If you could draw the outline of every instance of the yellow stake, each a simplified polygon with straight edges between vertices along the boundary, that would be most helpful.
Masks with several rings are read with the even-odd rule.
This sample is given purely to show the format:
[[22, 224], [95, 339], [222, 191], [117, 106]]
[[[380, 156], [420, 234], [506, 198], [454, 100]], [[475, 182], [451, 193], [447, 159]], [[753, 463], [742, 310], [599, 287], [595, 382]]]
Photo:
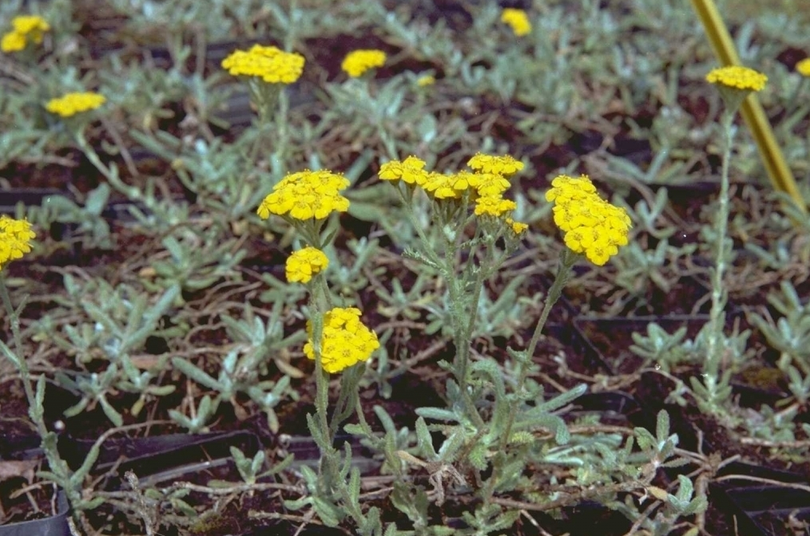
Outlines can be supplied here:
[[[798, 190], [793, 176], [784, 159], [782, 152], [775, 139], [773, 132], [766, 116], [756, 96], [751, 93], [742, 105], [742, 115], [755, 140], [761, 157], [771, 181], [777, 190], [787, 193], [800, 208], [806, 212], [807, 208], [803, 198]], [[699, 16], [708, 36], [715, 53], [720, 62], [724, 66], [741, 64], [730, 35], [719, 13], [713, 0], [692, 0], [693, 7]]]

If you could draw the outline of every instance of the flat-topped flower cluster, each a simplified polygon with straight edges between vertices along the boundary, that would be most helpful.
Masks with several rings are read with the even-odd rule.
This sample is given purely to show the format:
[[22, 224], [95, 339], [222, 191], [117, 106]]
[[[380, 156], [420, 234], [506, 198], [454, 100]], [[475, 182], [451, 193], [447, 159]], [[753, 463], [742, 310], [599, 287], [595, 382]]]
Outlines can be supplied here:
[[236, 50], [222, 61], [222, 67], [234, 76], [242, 76], [258, 78], [267, 83], [274, 84], [290, 84], [296, 82], [302, 74], [306, 58], [297, 53], [288, 53], [274, 46], [263, 46], [257, 44], [247, 50]]
[[27, 220], [19, 220], [3, 215], [0, 218], [0, 271], [9, 261], [20, 259], [25, 254], [31, 251], [31, 242], [36, 236]]
[[565, 244], [576, 253], [584, 254], [594, 264], [602, 266], [614, 255], [618, 254], [618, 247], [628, 244], [628, 233], [632, 226], [630, 218], [624, 209], [613, 205], [600, 197], [588, 176], [584, 175], [578, 178], [561, 175], [552, 180], [552, 187], [546, 194], [546, 200], [554, 203], [553, 211], [555, 224], [563, 231]]
[[460, 200], [466, 195], [469, 201], [475, 204], [474, 209], [475, 216], [503, 218], [516, 234], [522, 233], [526, 228], [525, 224], [513, 221], [509, 216], [516, 207], [515, 202], [503, 197], [510, 186], [509, 177], [522, 170], [525, 164], [508, 155], [500, 156], [478, 154], [472, 157], [466, 164], [473, 171], [465, 170], [454, 173], [442, 173], [426, 170], [424, 161], [414, 156], [409, 156], [403, 161], [393, 160], [381, 165], [379, 179], [405, 183], [409, 187], [421, 189], [430, 197], [438, 201], [447, 201]]
[[[361, 311], [356, 308], [333, 308], [324, 314], [323, 334], [321, 341], [321, 361], [323, 369], [330, 374], [337, 373], [359, 362], [367, 361], [371, 355], [380, 345], [376, 334], [360, 321]], [[309, 359], [315, 360], [315, 351], [313, 345], [313, 330], [312, 321], [307, 321], [307, 328], [309, 339], [302, 350]]]
[[51, 27], [42, 17], [34, 15], [23, 15], [12, 18], [12, 30], [4, 34], [0, 42], [0, 50], [6, 53], [17, 52], [24, 50], [29, 43], [40, 44], [43, 39], [44, 33], [49, 31]]

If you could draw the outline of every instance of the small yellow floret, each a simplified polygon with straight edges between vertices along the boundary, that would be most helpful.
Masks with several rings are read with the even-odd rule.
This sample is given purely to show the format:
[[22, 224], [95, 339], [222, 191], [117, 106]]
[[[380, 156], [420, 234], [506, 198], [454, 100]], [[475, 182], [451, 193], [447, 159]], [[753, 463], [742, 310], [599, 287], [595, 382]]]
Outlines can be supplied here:
[[434, 76], [430, 75], [423, 75], [416, 80], [417, 86], [422, 87], [433, 85], [436, 81]]
[[329, 263], [328, 259], [322, 251], [313, 247], [306, 247], [293, 253], [287, 260], [285, 266], [285, 271], [288, 282], [296, 282], [307, 283], [316, 275], [327, 268]]
[[765, 87], [767, 80], [767, 76], [755, 70], [741, 66], [728, 66], [714, 69], [707, 74], [706, 79], [710, 83], [733, 89], [756, 92], [760, 91]]
[[528, 229], [528, 224], [521, 222], [516, 221], [509, 217], [506, 217], [505, 221], [516, 235], [520, 235]]
[[367, 71], [373, 68], [381, 67], [385, 64], [386, 56], [384, 51], [372, 49], [366, 50], [356, 50], [351, 52], [346, 56], [341, 65], [342, 70], [346, 72], [350, 77], [355, 78], [359, 77]]
[[31, 241], [36, 237], [35, 233], [31, 230], [29, 222], [26, 219], [20, 220], [13, 219], [3, 214], [0, 218], [0, 271], [9, 261], [20, 259], [25, 254], [31, 251]]
[[517, 36], [524, 36], [531, 32], [532, 26], [525, 11], [520, 9], [510, 8], [505, 8], [502, 13], [500, 21], [505, 23], [511, 27], [513, 32]]
[[[321, 341], [321, 363], [324, 370], [331, 374], [337, 373], [359, 362], [368, 360], [372, 353], [380, 346], [376, 334], [361, 322], [360, 318], [361, 312], [356, 308], [333, 308], [324, 315], [323, 334]], [[308, 358], [314, 360], [315, 354], [312, 342], [313, 328], [311, 321], [307, 321], [309, 340], [305, 345], [303, 351]]]
[[236, 50], [223, 60], [221, 66], [234, 76], [243, 76], [256, 77], [267, 83], [274, 84], [290, 84], [296, 82], [301, 76], [306, 59], [298, 53], [287, 53], [274, 46], [263, 46], [256, 44], [248, 50]]
[[805, 58], [797, 63], [795, 67], [796, 71], [800, 74], [805, 77], [810, 77], [810, 58]]
[[75, 92], [66, 94], [62, 97], [50, 100], [46, 105], [46, 110], [54, 114], [60, 115], [62, 117], [70, 117], [80, 113], [96, 109], [106, 102], [106, 98], [102, 95], [92, 92]]

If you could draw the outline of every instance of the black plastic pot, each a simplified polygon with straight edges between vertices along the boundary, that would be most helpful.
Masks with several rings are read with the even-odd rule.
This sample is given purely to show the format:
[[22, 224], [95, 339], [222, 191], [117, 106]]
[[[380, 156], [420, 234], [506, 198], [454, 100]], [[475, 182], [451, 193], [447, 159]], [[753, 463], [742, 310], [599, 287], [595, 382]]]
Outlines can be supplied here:
[[70, 508], [64, 492], [60, 490], [57, 494], [56, 500], [57, 510], [56, 514], [49, 517], [22, 522], [4, 525], [0, 525], [0, 536], [69, 536], [71, 535], [68, 519]]

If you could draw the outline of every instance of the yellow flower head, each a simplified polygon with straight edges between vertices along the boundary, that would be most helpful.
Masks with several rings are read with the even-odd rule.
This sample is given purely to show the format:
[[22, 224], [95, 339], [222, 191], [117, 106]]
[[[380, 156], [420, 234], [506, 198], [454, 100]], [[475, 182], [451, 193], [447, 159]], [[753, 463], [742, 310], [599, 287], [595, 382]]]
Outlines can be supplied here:
[[436, 172], [429, 173], [427, 179], [422, 185], [423, 188], [428, 194], [436, 199], [460, 199], [464, 191], [473, 190], [472, 185], [474, 174], [464, 171], [453, 174], [444, 174]]
[[347, 212], [349, 205], [349, 200], [341, 195], [340, 191], [348, 187], [350, 181], [341, 175], [333, 173], [327, 170], [315, 171], [307, 171], [287, 175], [274, 187], [274, 191], [264, 199], [257, 210], [257, 214], [263, 219], [269, 218], [270, 214], [285, 215], [289, 214], [291, 218], [304, 221], [311, 219], [324, 219], [334, 212]]
[[307, 283], [316, 275], [327, 268], [329, 261], [325, 254], [319, 249], [312, 247], [306, 247], [293, 253], [287, 260], [285, 266], [286, 275], [288, 282], [296, 282]]
[[36, 237], [35, 233], [31, 230], [30, 225], [26, 220], [18, 220], [2, 215], [0, 218], [0, 271], [9, 261], [22, 258], [24, 254], [31, 252], [30, 241]]
[[42, 42], [44, 33], [50, 30], [50, 26], [42, 17], [36, 16], [18, 16], [12, 19], [12, 26], [13, 30], [3, 35], [0, 45], [0, 49], [4, 52], [15, 52], [23, 50], [29, 42], [37, 44]]
[[236, 50], [223, 60], [221, 64], [231, 75], [255, 77], [271, 84], [290, 84], [296, 82], [301, 76], [306, 59], [298, 53], [287, 53], [274, 46], [263, 46], [256, 44], [248, 50]]
[[767, 81], [767, 76], [752, 69], [741, 66], [728, 66], [714, 69], [707, 74], [706, 79], [710, 83], [724, 87], [751, 92], [756, 92], [760, 91], [764, 88]]
[[400, 180], [408, 184], [423, 185], [428, 177], [428, 172], [424, 171], [425, 162], [414, 156], [409, 156], [403, 161], [393, 160], [381, 165], [379, 176], [383, 180], [395, 181]]
[[488, 215], [498, 217], [514, 210], [516, 206], [515, 202], [507, 199], [503, 199], [500, 195], [495, 196], [488, 196], [480, 197], [477, 199], [474, 211], [475, 215], [480, 216]]
[[797, 63], [795, 67], [796, 71], [800, 74], [805, 77], [810, 77], [810, 58], [805, 58]]
[[341, 65], [342, 70], [346, 72], [350, 77], [355, 78], [359, 77], [370, 69], [383, 66], [386, 60], [386, 53], [380, 50], [369, 49], [367, 50], [356, 50], [351, 52], [346, 56]]
[[513, 32], [517, 36], [524, 36], [531, 32], [532, 26], [525, 11], [520, 9], [510, 8], [504, 8], [501, 17], [501, 22], [505, 23], [511, 27]]
[[472, 169], [482, 173], [492, 173], [508, 177], [520, 171], [524, 168], [524, 164], [509, 155], [499, 156], [488, 155], [477, 153], [468, 161], [467, 165]]
[[[360, 318], [361, 312], [356, 308], [333, 308], [324, 315], [323, 335], [321, 341], [321, 361], [323, 369], [330, 374], [338, 373], [360, 361], [366, 361], [376, 349], [380, 347], [376, 334], [361, 322]], [[307, 327], [309, 340], [305, 345], [303, 351], [309, 359], [315, 360], [314, 348], [312, 343], [313, 331], [312, 323], [308, 320]]]
[[432, 85], [436, 82], [435, 77], [431, 75], [423, 75], [416, 79], [416, 83], [418, 87], [424, 87]]
[[76, 93], [69, 93], [61, 97], [50, 100], [46, 105], [47, 111], [65, 118], [73, 116], [80, 113], [96, 109], [106, 102], [106, 98], [102, 95], [92, 92], [80, 92]]
[[552, 180], [552, 187], [546, 194], [547, 201], [555, 203], [553, 210], [555, 223], [564, 233], [564, 241], [569, 248], [576, 253], [584, 254], [594, 264], [601, 266], [605, 264], [610, 257], [618, 253], [618, 247], [627, 244], [629, 230], [633, 226], [624, 208], [617, 207], [604, 200], [599, 196], [589, 178], [584, 175], [578, 179], [562, 175]]
[[471, 183], [481, 197], [494, 196], [498, 196], [507, 191], [510, 185], [509, 181], [500, 174], [494, 173], [475, 173], [471, 175]]

